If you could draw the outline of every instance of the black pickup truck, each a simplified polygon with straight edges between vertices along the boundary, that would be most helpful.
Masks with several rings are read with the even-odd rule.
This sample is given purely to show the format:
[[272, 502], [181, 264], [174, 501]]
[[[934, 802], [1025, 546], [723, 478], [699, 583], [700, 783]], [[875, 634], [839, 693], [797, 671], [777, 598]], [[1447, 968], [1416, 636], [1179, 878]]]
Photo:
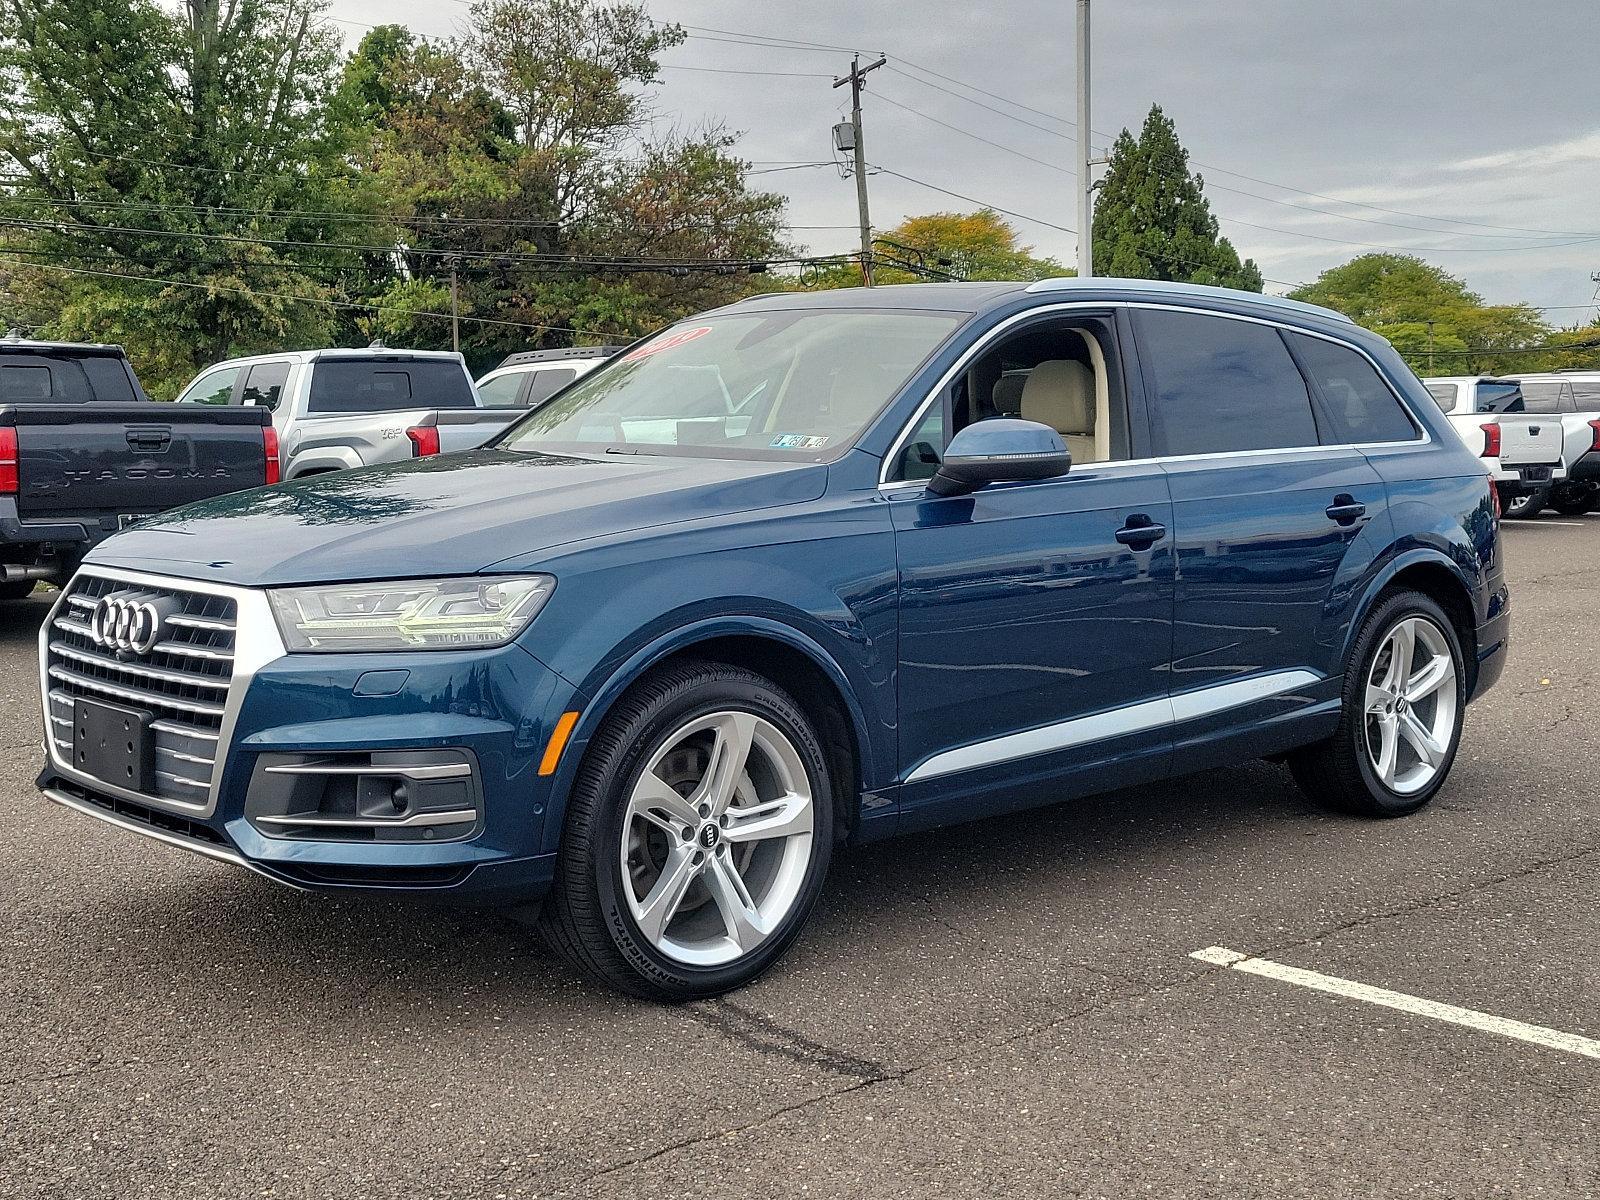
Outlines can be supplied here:
[[148, 401], [120, 346], [38, 342], [9, 335], [0, 339], [0, 600], [27, 596], [38, 580], [64, 582], [90, 547], [134, 520], [184, 503], [278, 481], [277, 444], [268, 409], [177, 405]]

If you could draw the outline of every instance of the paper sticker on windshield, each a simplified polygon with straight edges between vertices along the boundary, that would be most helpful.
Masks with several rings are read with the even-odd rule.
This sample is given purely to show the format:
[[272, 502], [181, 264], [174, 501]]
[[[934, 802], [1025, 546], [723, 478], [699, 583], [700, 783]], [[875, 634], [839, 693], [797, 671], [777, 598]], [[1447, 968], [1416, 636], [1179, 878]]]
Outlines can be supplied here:
[[623, 357], [622, 362], [635, 361], [667, 351], [672, 350], [712, 332], [712, 327], [701, 326], [683, 330], [666, 335], [634, 350]]
[[816, 450], [824, 448], [830, 440], [828, 436], [793, 434], [781, 434], [773, 437], [769, 444], [770, 448], [793, 450]]

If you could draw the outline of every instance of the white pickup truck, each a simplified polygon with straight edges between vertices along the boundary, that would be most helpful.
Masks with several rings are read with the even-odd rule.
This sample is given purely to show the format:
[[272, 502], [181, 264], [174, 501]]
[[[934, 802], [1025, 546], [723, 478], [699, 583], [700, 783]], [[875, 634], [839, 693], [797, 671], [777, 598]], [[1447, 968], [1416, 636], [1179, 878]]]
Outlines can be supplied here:
[[225, 361], [203, 371], [178, 396], [179, 403], [256, 406], [270, 408], [279, 443], [283, 480], [480, 446], [521, 416], [517, 410], [483, 408], [461, 355], [448, 352], [398, 350], [375, 346], [364, 349], [330, 349], [286, 352]]
[[1522, 518], [1534, 516], [1546, 506], [1552, 487], [1565, 478], [1562, 423], [1557, 417], [1527, 414], [1524, 398], [1515, 379], [1475, 376], [1424, 378], [1423, 383], [1466, 445], [1484, 460], [1500, 495], [1504, 516]]
[[1554, 485], [1549, 496], [1549, 505], [1563, 515], [1575, 516], [1600, 508], [1600, 371], [1565, 371], [1521, 376], [1518, 380], [1527, 413], [1538, 415], [1552, 415], [1561, 422], [1563, 430], [1563, 463], [1568, 477]]

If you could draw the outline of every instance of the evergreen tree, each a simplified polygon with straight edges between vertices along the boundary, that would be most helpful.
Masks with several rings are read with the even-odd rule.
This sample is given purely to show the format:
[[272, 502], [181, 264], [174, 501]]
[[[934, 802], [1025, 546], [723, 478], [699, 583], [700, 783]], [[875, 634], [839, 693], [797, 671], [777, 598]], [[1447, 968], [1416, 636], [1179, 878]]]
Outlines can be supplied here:
[[1188, 170], [1188, 155], [1178, 139], [1173, 122], [1156, 106], [1152, 106], [1137, 139], [1125, 128], [1113, 144], [1107, 173], [1097, 195], [1093, 228], [1093, 262], [1096, 275], [1176, 281], [1261, 291], [1264, 283], [1255, 262], [1241, 259], [1229, 239], [1220, 236], [1218, 224], [1204, 195], [1202, 178]]

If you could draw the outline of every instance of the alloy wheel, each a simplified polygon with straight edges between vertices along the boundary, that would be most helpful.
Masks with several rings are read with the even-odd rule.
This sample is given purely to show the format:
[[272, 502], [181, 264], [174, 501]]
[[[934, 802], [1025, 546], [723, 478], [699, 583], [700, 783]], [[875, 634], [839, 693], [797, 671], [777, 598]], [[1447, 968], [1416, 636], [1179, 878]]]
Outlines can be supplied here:
[[1400, 619], [1381, 640], [1370, 670], [1365, 691], [1365, 739], [1371, 767], [1384, 786], [1398, 795], [1412, 795], [1426, 788], [1446, 765], [1455, 736], [1457, 720], [1457, 667], [1448, 637], [1431, 619], [1413, 615]]
[[620, 851], [624, 894], [639, 931], [658, 952], [675, 961], [698, 966], [721, 966], [749, 954], [775, 933], [800, 896], [813, 851], [814, 794], [802, 758], [788, 737], [772, 722], [749, 712], [726, 710], [695, 717], [655, 746], [630, 794], [624, 817]]

